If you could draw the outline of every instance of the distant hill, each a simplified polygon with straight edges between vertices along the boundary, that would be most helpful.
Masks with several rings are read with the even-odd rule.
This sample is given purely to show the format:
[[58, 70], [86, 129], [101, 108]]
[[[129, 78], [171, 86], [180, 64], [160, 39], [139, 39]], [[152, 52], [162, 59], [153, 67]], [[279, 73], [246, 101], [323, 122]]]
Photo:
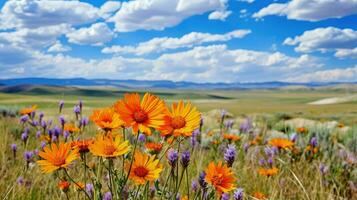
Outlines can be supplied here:
[[[2, 85], [3, 89], [8, 86], [26, 86], [30, 85], [53, 86], [83, 86], [87, 87], [91, 86], [104, 87], [127, 88], [127, 89], [150, 88], [177, 89], [274, 89], [287, 87], [290, 88], [299, 88], [306, 87], [304, 88], [323, 87], [338, 87], [343, 84], [343, 87], [353, 85], [353, 88], [357, 83], [357, 82], [349, 83], [332, 82], [300, 83], [281, 82], [277, 81], [270, 82], [234, 83], [200, 83], [186, 82], [184, 81], [180, 82], [176, 82], [164, 80], [153, 81], [145, 80], [121, 80], [99, 79], [91, 79], [77, 78], [61, 79], [39, 78], [21, 78], [17, 79], [4, 79], [0, 80], [0, 86]], [[8, 90], [12, 88], [10, 87]]]

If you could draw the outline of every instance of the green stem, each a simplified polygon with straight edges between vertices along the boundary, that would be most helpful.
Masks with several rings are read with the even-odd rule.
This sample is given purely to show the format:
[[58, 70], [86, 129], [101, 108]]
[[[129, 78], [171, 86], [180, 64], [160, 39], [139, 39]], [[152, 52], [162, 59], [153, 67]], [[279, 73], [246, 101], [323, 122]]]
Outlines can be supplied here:
[[87, 192], [83, 189], [82, 188], [79, 184], [75, 181], [74, 180], [68, 173], [66, 169], [64, 169], [64, 171], [66, 175], [70, 180], [72, 182], [82, 191], [83, 191], [88, 198], [91, 199], [91, 198]]
[[188, 199], [190, 199], [190, 192], [189, 179], [187, 167], [185, 171], [186, 173], [186, 177], [187, 191]]
[[134, 199], [137, 199], [137, 196], [140, 190], [141, 186], [142, 185], [139, 185], [137, 191], [136, 191]]
[[162, 199], [163, 195], [165, 195], [166, 187], [168, 182], [170, 178], [173, 173], [173, 168], [172, 168], [166, 179], [163, 190], [163, 192], [162, 192], [160, 200]]
[[134, 159], [134, 157], [138, 141], [138, 138], [140, 133], [138, 131], [136, 139], [134, 143], [133, 155], [132, 156], [131, 161], [127, 175], [122, 186], [120, 193], [122, 193], [123, 190], [128, 180], [132, 167]]

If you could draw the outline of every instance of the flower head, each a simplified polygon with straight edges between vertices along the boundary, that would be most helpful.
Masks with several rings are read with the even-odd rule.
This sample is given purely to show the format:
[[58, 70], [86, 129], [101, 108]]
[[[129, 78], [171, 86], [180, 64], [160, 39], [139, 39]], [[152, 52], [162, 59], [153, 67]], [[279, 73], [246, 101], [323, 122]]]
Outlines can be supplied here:
[[199, 178], [198, 181], [202, 189], [206, 189], [207, 187], [207, 182], [205, 180], [206, 175], [205, 171], [203, 171], [199, 174]]
[[64, 106], [64, 101], [62, 100], [60, 100], [58, 104], [59, 109], [59, 113], [61, 113]]
[[32, 151], [27, 151], [25, 152], [24, 153], [24, 158], [26, 161], [27, 162], [31, 162], [33, 158], [34, 154]]
[[120, 118], [118, 114], [116, 112], [115, 113], [113, 108], [103, 108], [105, 109], [98, 110], [94, 110], [91, 116], [90, 115], [90, 120], [94, 122], [97, 126], [106, 131], [109, 131], [120, 128], [123, 124], [123, 122]]
[[170, 149], [167, 154], [167, 158], [169, 163], [171, 166], [171, 167], [175, 167], [178, 159], [178, 152], [174, 149]]
[[33, 105], [33, 106], [21, 109], [20, 112], [21, 115], [31, 115], [31, 113], [35, 112], [37, 108], [37, 105]]
[[60, 115], [58, 119], [62, 127], [64, 127], [64, 126], [66, 122], [65, 118], [62, 114], [61, 117]]
[[171, 110], [170, 112], [167, 108], [166, 113], [166, 114], [164, 118], [165, 122], [164, 125], [159, 128], [160, 131], [163, 136], [170, 135], [179, 136], [183, 136], [187, 137], [191, 136], [193, 131], [198, 128], [199, 128], [200, 124], [201, 114], [197, 111], [196, 107], [192, 106], [190, 102], [186, 103], [186, 106], [181, 100], [180, 102], [172, 104]]
[[23, 123], [27, 122], [29, 120], [29, 116], [27, 115], [22, 115], [20, 118], [20, 122]]
[[146, 141], [146, 137], [145, 134], [140, 133], [138, 139], [140, 142], [145, 142]]
[[228, 193], [223, 193], [221, 197], [221, 200], [229, 200], [230, 196]]
[[96, 138], [93, 143], [89, 145], [89, 149], [92, 154], [96, 156], [107, 157], [115, 157], [123, 155], [129, 152], [130, 149], [129, 140], [123, 141], [120, 135], [116, 135], [115, 137], [111, 134], [103, 135], [105, 134], [98, 134]]
[[241, 188], [237, 188], [234, 192], [233, 199], [236, 200], [243, 200], [243, 198], [244, 190]]
[[14, 143], [10, 145], [12, 151], [15, 152], [17, 151], [17, 145]]
[[63, 129], [65, 130], [63, 131], [66, 131], [72, 134], [73, 133], [79, 132], [80, 131], [79, 128], [74, 125], [75, 124], [69, 123], [67, 123], [65, 124]]
[[119, 114], [121, 119], [123, 120], [126, 127], [132, 127], [134, 134], [138, 134], [138, 131], [147, 135], [151, 135], [151, 127], [156, 129], [163, 125], [164, 121], [163, 120], [164, 114], [163, 114], [166, 109], [164, 102], [159, 98], [151, 94], [147, 93], [144, 95], [142, 100], [140, 102], [140, 96], [136, 93], [132, 94], [125, 94], [123, 99], [115, 103], [114, 107], [115, 111]]
[[289, 149], [293, 147], [294, 146], [294, 142], [291, 141], [291, 140], [283, 138], [275, 138], [273, 139], [272, 139], [268, 142], [271, 146], [276, 147], [280, 149]]
[[79, 154], [77, 149], [72, 150], [71, 145], [70, 143], [61, 143], [58, 145], [54, 143], [52, 143], [50, 149], [47, 145], [42, 149], [44, 150], [39, 152], [39, 155], [43, 160], [36, 161], [41, 168], [44, 173], [50, 173], [58, 169], [63, 168], [68, 168], [69, 165], [75, 160], [79, 158]]
[[145, 144], [145, 146], [150, 152], [155, 153], [159, 153], [162, 149], [163, 145], [164, 144], [160, 143], [149, 142]]
[[106, 192], [104, 195], [103, 200], [112, 200], [112, 196], [111, 192]]
[[216, 166], [214, 162], [211, 162], [208, 166], [205, 171], [206, 172], [205, 181], [209, 184], [210, 184], [215, 188], [219, 195], [220, 196], [224, 193], [225, 193], [229, 192], [235, 188], [234, 181], [235, 183], [235, 178], [231, 169], [227, 165], [223, 165], [220, 161]]
[[190, 160], [190, 151], [184, 151], [181, 156], [181, 165], [184, 167], [182, 168], [187, 168], [189, 164]]
[[[129, 176], [130, 179], [134, 181], [134, 183], [139, 184], [141, 185], [146, 183], [147, 181], [152, 182], [159, 178], [160, 174], [163, 169], [163, 167], [159, 162], [159, 160], [155, 158], [155, 155], [151, 155], [143, 154], [139, 152], [135, 152], [134, 156], [134, 160]], [[126, 166], [129, 168], [129, 165]]]
[[223, 138], [229, 141], [230, 142], [235, 142], [240, 140], [241, 139], [238, 135], [232, 134], [223, 134]]
[[71, 144], [72, 148], [78, 148], [80, 153], [84, 153], [89, 152], [89, 144], [90, 146], [93, 142], [93, 139], [84, 139], [86, 140], [73, 141]]
[[70, 183], [68, 181], [62, 180], [64, 181], [60, 181], [58, 184], [58, 188], [64, 192], [67, 192], [70, 186]]
[[264, 194], [260, 192], [254, 192], [253, 195], [254, 198], [259, 199], [266, 199], [266, 198], [265, 194]]
[[274, 167], [272, 168], [267, 168], [269, 169], [262, 168], [261, 167], [258, 171], [259, 174], [265, 176], [269, 177], [277, 174], [278, 172], [278, 168]]
[[308, 132], [308, 129], [304, 127], [298, 127], [297, 129], [296, 127], [296, 132], [300, 134], [304, 134]]
[[228, 145], [228, 146], [225, 151], [224, 156], [224, 158], [228, 166], [228, 167], [232, 167], [233, 164], [236, 156], [236, 149], [235, 145]]

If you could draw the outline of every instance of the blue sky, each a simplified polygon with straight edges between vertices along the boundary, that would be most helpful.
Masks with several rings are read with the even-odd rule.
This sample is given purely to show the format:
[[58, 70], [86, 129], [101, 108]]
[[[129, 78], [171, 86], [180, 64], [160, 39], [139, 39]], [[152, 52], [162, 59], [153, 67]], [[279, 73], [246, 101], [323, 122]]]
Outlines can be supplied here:
[[275, 81], [305, 82], [344, 81], [357, 81], [357, 0], [277, 0], [148, 0], [114, 1], [27, 1], [0, 1], [0, 78], [42, 77], [53, 78], [70, 78], [77, 77], [92, 78], [184, 81], [201, 82], [252, 82]]

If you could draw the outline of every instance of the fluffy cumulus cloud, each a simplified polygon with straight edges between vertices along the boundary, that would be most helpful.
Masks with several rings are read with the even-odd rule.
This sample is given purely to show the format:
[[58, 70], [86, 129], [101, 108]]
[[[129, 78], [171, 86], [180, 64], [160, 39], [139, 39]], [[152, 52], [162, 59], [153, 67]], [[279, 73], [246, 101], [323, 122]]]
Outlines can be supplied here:
[[317, 71], [309, 73], [308, 73], [294, 77], [287, 78], [286, 81], [301, 82], [329, 82], [340, 81], [347, 82], [351, 81], [352, 82], [356, 82], [357, 78], [357, 64], [355, 67], [345, 68], [340, 68], [324, 70]]
[[70, 46], [66, 46], [61, 43], [60, 41], [56, 41], [56, 43], [49, 47], [47, 51], [50, 52], [66, 52], [71, 50], [71, 47]]
[[221, 11], [215, 11], [211, 13], [210, 14], [208, 17], [210, 20], [218, 20], [225, 21], [226, 18], [231, 14], [233, 13], [231, 11], [223, 10]]
[[103, 53], [132, 54], [141, 55], [152, 53], [162, 52], [166, 50], [182, 48], [190, 48], [196, 45], [200, 45], [206, 43], [218, 42], [222, 42], [230, 40], [236, 38], [241, 38], [245, 36], [251, 32], [250, 30], [236, 30], [223, 34], [214, 34], [206, 33], [192, 32], [183, 36], [179, 38], [166, 37], [158, 38], [154, 38], [148, 41], [140, 43], [136, 46], [118, 46], [116, 45], [111, 47], [107, 47], [102, 50]]
[[207, 82], [259, 81], [281, 80], [288, 77], [292, 74], [298, 71], [312, 71], [321, 66], [316, 58], [305, 55], [298, 57], [291, 57], [279, 52], [272, 53], [268, 52], [239, 49], [230, 50], [224, 45], [212, 45], [210, 46], [196, 47], [190, 50], [176, 53], [167, 53], [153, 59], [135, 58], [128, 58], [117, 56], [105, 59], [93, 59], [87, 60], [59, 54], [55, 55], [44, 54], [39, 52], [32, 54], [30, 58], [20, 63], [9, 64], [2, 70], [1, 77], [15, 75], [10, 73], [12, 69], [25, 67], [23, 71], [27, 76], [64, 77], [72, 77], [103, 78], [114, 77], [118, 79], [166, 80], [183, 81]]
[[95, 7], [90, 4], [78, 1], [43, 1], [28, 0], [24, 1], [7, 1], [2, 8], [0, 14], [0, 29], [23, 28], [37, 28], [45, 26], [51, 26], [61, 24], [79, 25], [80, 24], [89, 23], [95, 21], [99, 16], [98, 8]]
[[[224, 13], [227, 6], [228, 0], [194, 0], [196, 1], [188, 0], [132, 0], [134, 1], [123, 2], [119, 11], [107, 21], [115, 23], [115, 30], [121, 32], [128, 32], [142, 29], [145, 30], [162, 30], [167, 27], [175, 26], [185, 19], [194, 15], [199, 15], [211, 11], [221, 11], [221, 19], [225, 18], [224, 15], [228, 16], [230, 14]], [[215, 14], [217, 20], [219, 14]]]
[[115, 1], [106, 1], [100, 8], [99, 12], [101, 17], [105, 19], [106, 19], [112, 16], [114, 12], [116, 12], [121, 6], [121, 2]]
[[77, 30], [71, 32], [66, 35], [71, 43], [79, 44], [102, 45], [107, 42], [111, 40], [115, 35], [111, 29], [104, 23], [100, 22], [101, 23], [97, 23], [93, 24], [89, 27], [81, 28]]
[[353, 49], [338, 49], [336, 53], [335, 54], [336, 57], [341, 58], [357, 58], [357, 47]]
[[252, 17], [259, 18], [270, 15], [285, 16], [289, 19], [301, 20], [310, 21], [318, 21], [331, 18], [339, 18], [350, 15], [357, 14], [357, 0], [292, 0], [286, 3], [275, 3], [271, 4], [255, 13]]
[[319, 28], [307, 31], [305, 31], [302, 35], [291, 38], [287, 38], [283, 44], [296, 46], [295, 49], [298, 52], [302, 52], [304, 53], [316, 51], [324, 52], [331, 51], [337, 51], [335, 56], [340, 57], [344, 57], [355, 56], [356, 52], [355, 48], [357, 47], [357, 31], [350, 29], [341, 29], [333, 27], [328, 27], [324, 28]]

